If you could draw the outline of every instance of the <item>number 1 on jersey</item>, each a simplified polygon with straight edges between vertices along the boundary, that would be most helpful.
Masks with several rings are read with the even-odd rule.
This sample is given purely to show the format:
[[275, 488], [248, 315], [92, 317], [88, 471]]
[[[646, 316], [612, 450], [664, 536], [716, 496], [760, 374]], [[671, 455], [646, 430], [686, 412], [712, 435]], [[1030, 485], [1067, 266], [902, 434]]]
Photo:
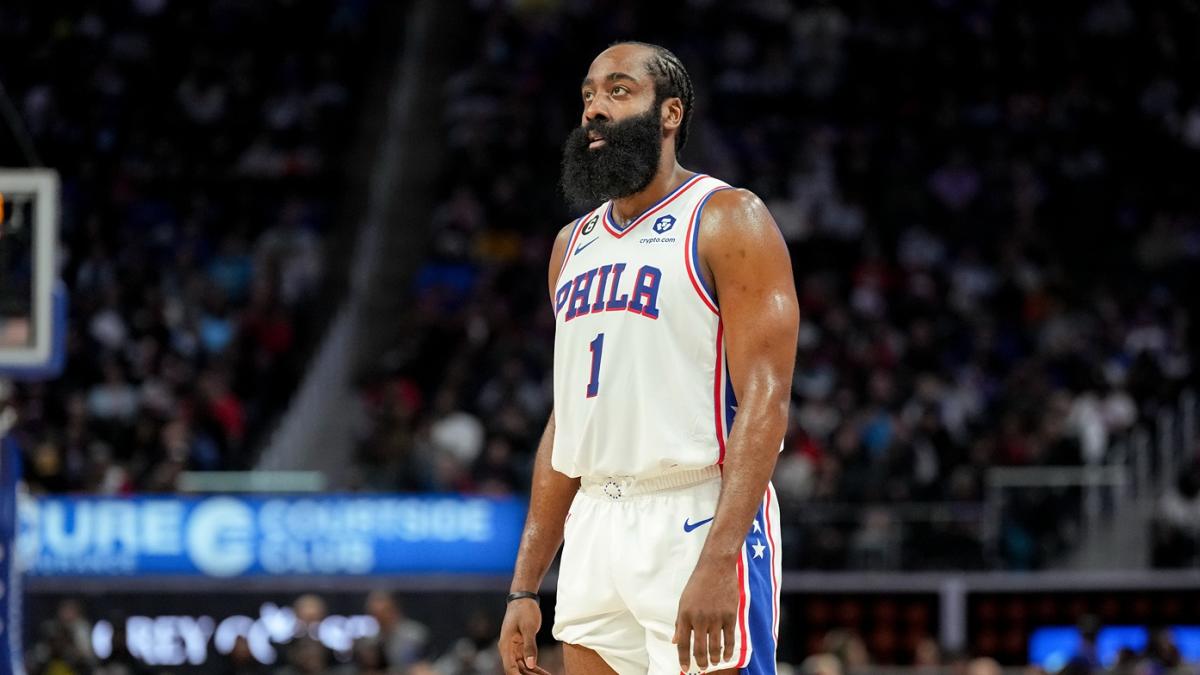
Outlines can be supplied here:
[[596, 337], [589, 345], [592, 356], [590, 381], [587, 386], [587, 398], [595, 397], [598, 394], [600, 361], [602, 357], [604, 338], [604, 333], [599, 333]]

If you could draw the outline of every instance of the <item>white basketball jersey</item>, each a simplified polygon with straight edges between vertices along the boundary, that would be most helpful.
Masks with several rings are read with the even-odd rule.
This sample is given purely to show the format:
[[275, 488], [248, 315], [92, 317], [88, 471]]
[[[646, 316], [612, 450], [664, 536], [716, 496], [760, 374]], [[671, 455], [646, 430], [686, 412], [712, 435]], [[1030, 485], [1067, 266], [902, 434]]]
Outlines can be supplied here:
[[575, 222], [556, 286], [553, 307], [556, 319], [554, 374], [555, 431], [552, 466], [568, 476], [648, 476], [721, 464], [736, 405], [725, 362], [722, 325], [713, 290], [708, 288], [698, 268], [697, 233], [703, 206], [713, 193], [730, 186], [716, 179], [697, 173], [621, 230], [615, 225], [610, 201]]

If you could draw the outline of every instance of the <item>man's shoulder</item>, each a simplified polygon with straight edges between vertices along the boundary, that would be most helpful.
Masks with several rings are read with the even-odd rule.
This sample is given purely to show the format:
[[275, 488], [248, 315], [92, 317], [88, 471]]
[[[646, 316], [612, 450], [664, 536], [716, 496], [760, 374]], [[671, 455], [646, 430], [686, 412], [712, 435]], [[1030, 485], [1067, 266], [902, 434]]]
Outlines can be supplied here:
[[599, 221], [604, 207], [607, 203], [607, 202], [577, 215], [560, 228], [558, 236], [563, 237], [568, 236], [573, 233], [575, 229], [581, 225], [586, 229], [594, 228]]
[[733, 213], [753, 211], [759, 209], [765, 212], [766, 208], [765, 204], [759, 196], [749, 189], [725, 184], [714, 189], [705, 208], [706, 212], [711, 209], [725, 213], [731, 212]]
[[702, 238], [740, 238], [741, 236], [752, 235], [764, 229], [778, 229], [762, 199], [749, 189], [734, 187], [728, 187], [711, 192], [702, 212]]

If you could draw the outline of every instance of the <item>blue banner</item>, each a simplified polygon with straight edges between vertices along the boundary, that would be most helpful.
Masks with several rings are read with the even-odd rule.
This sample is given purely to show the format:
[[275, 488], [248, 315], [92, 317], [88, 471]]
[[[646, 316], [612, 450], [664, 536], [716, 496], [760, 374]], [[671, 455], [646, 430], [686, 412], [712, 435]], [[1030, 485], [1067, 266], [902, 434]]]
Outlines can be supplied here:
[[42, 497], [21, 508], [19, 546], [33, 576], [117, 576], [196, 575], [214, 577], [257, 577], [279, 575], [371, 575], [437, 573], [511, 573], [527, 508], [522, 500], [447, 496], [321, 496], [309, 497], [252, 497], [248, 496], [96, 498], [70, 497]]
[[[1077, 627], [1067, 626], [1049, 626], [1035, 629], [1030, 636], [1028, 650], [1030, 663], [1039, 665], [1053, 672], [1060, 670], [1073, 659], [1081, 654], [1082, 637]], [[1110, 667], [1116, 663], [1121, 649], [1127, 648], [1136, 653], [1142, 653], [1153, 638], [1146, 626], [1128, 625], [1116, 625], [1099, 628], [1095, 642], [1095, 655], [1103, 666]], [[1178, 625], [1166, 628], [1184, 663], [1194, 663], [1200, 660], [1200, 625]]]

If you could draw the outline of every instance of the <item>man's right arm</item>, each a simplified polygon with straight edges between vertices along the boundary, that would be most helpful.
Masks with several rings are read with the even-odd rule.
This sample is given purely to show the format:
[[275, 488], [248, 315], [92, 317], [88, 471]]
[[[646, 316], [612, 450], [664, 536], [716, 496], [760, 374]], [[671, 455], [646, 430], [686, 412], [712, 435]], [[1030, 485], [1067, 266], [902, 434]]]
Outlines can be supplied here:
[[[517, 557], [511, 591], [537, 591], [562, 541], [566, 516], [572, 500], [579, 487], [579, 480], [570, 478], [554, 470], [551, 461], [554, 441], [555, 421], [552, 411], [536, 452], [528, 514]], [[562, 228], [555, 239], [548, 267], [548, 281], [549, 299], [553, 302], [560, 269], [573, 233], [574, 222]]]
[[[552, 462], [555, 428], [555, 419], [552, 411], [536, 452], [529, 508], [517, 556], [510, 592], [526, 591], [537, 592], [563, 540], [566, 517], [580, 482], [553, 469]], [[546, 672], [536, 665], [536, 636], [541, 624], [541, 609], [530, 599], [520, 599], [512, 602], [507, 609], [500, 635], [500, 655], [505, 672], [542, 675]], [[550, 299], [553, 304], [555, 286], [573, 228], [570, 224], [561, 230], [555, 241], [548, 271]]]
[[552, 468], [551, 461], [555, 424], [552, 412], [536, 453], [528, 515], [521, 541], [510, 592], [527, 591], [537, 592], [552, 561], [562, 542], [566, 516], [572, 501], [579, 487], [579, 479], [570, 478]]

